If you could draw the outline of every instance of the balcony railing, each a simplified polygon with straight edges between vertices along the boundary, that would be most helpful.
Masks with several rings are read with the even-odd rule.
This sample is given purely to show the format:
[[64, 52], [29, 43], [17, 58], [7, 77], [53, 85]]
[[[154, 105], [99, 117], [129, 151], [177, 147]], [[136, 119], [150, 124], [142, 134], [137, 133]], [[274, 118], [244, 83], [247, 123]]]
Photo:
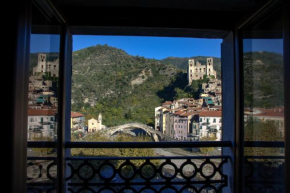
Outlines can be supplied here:
[[[87, 158], [67, 158], [67, 162], [70, 169], [70, 175], [67, 179], [68, 185], [68, 190], [71, 192], [81, 192], [85, 190], [93, 192], [111, 191], [114, 192], [126, 192], [126, 190], [130, 192], [145, 192], [150, 190], [152, 192], [171, 190], [177, 192], [191, 192], [193, 191], [211, 189], [217, 192], [227, 185], [227, 176], [222, 173], [222, 165], [226, 163], [228, 159], [227, 157], [187, 157], [186, 159], [182, 157], [168, 157], [164, 158], [160, 157], [149, 157], [103, 158]], [[86, 166], [88, 173], [84, 174], [84, 169]]]
[[[228, 175], [224, 173], [223, 168], [229, 164], [231, 158], [228, 156], [174, 156], [164, 157], [160, 156], [156, 157], [80, 157], [68, 156], [65, 158], [66, 168], [66, 190], [73, 193], [78, 192], [182, 192], [221, 192], [224, 188], [228, 186]], [[277, 171], [283, 171], [284, 167], [284, 156], [245, 156], [246, 188], [253, 191], [259, 189], [259, 187], [271, 184], [278, 184], [278, 186], [273, 186], [273, 192], [277, 192], [280, 184], [283, 191], [283, 180], [277, 176]], [[28, 192], [49, 192], [55, 190], [55, 183], [57, 179], [56, 169], [57, 157], [28, 157], [27, 166], [28, 175], [27, 182]], [[209, 147], [232, 147], [231, 142], [225, 141], [215, 141], [211, 142], [148, 142], [144, 143], [128, 142], [69, 142], [65, 144], [65, 148], [69, 149], [74, 148], [186, 148]], [[56, 147], [56, 143], [52, 142], [29, 142], [27, 147], [34, 148], [52, 148]], [[273, 143], [263, 142], [254, 142], [256, 146], [269, 147], [273, 147]], [[275, 166], [274, 173], [268, 173], [263, 167], [272, 167]], [[252, 147], [253, 142], [245, 143], [245, 147]], [[274, 146], [282, 147], [284, 144], [274, 142]], [[256, 161], [260, 159], [267, 159], [268, 163]]]
[[[284, 180], [285, 168], [285, 156], [276, 156], [270, 155], [266, 156], [260, 155], [262, 156], [244, 156], [245, 170], [244, 169], [245, 174], [244, 179], [245, 177], [245, 186], [247, 192], [271, 192], [280, 193], [285, 192], [284, 186], [285, 182]], [[278, 149], [284, 148], [284, 142], [268, 141], [245, 141], [245, 147], [250, 148], [275, 148], [275, 154], [279, 154]], [[282, 154], [284, 153], [279, 153]]]

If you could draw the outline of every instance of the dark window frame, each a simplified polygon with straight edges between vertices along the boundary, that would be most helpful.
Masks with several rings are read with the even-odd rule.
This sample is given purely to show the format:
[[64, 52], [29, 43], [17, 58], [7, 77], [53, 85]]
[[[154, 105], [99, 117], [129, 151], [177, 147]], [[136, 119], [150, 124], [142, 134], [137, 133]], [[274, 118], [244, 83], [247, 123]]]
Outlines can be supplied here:
[[[19, 131], [20, 128], [23, 130], [12, 137], [12, 154], [15, 161], [11, 164], [13, 168], [11, 181], [18, 186], [13, 187], [12, 192], [25, 192], [26, 176], [25, 168], [22, 167], [26, 164], [26, 158], [27, 156], [25, 152], [27, 145], [26, 133], [22, 131], [27, 131], [27, 115], [27, 109], [27, 105], [22, 102], [26, 100], [18, 100], [14, 95], [13, 102], [13, 106], [17, 106], [17, 110], [12, 110], [13, 117], [18, 119], [13, 120], [13, 131]], [[20, 23], [20, 30], [18, 25], [16, 29], [18, 33], [19, 39], [16, 40], [20, 50], [14, 51], [16, 58], [14, 66], [17, 68], [15, 79], [16, 83], [22, 83], [14, 87], [15, 92], [21, 99], [26, 99], [27, 89], [24, 89], [28, 79], [28, 73], [26, 73], [28, 68], [29, 44], [29, 37], [30, 25], [29, 18], [31, 17], [29, 12], [31, 4], [24, 1], [17, 6], [23, 8], [21, 12], [16, 14], [20, 16], [20, 21], [16, 21]], [[233, 151], [236, 155], [235, 157], [236, 165], [235, 170], [236, 174], [234, 187], [238, 192], [242, 192], [242, 187], [240, 175], [241, 169], [241, 164], [238, 160], [242, 154], [241, 149], [243, 146], [241, 142], [241, 121], [243, 120], [241, 108], [241, 73], [241, 61], [240, 54], [241, 48], [239, 31], [245, 23], [243, 23], [234, 30], [235, 46], [235, 68], [236, 72], [235, 81], [235, 92], [236, 128], [235, 132], [236, 132]], [[66, 99], [70, 94], [66, 95], [61, 95], [59, 102], [62, 106], [59, 111], [60, 112], [60, 116], [58, 136], [59, 140], [57, 145], [59, 149], [58, 154], [60, 167], [58, 167], [58, 179], [58, 192], [64, 192], [64, 171], [65, 143], [69, 138], [65, 134], [66, 123], [68, 120], [67, 108], [69, 103]], [[64, 72], [70, 69], [71, 59], [71, 37], [68, 26], [66, 26], [64, 21], [61, 43], [61, 49], [62, 51], [60, 60], [61, 90], [65, 91], [70, 86], [65, 84], [69, 78]], [[290, 82], [289, 51], [289, 14], [287, 11], [287, 6], [284, 6], [285, 23], [284, 34], [284, 42], [285, 88], [285, 99], [290, 97], [290, 91], [289, 87]], [[290, 131], [285, 130], [285, 147], [286, 167], [285, 171], [289, 171], [290, 149]], [[290, 108], [285, 104], [285, 117], [290, 117]], [[267, 4], [263, 9], [268, 11], [273, 9], [273, 5]], [[258, 13], [251, 17], [246, 23], [261, 14], [261, 10]], [[285, 119], [285, 128], [289, 128], [290, 125], [289, 120]], [[285, 182], [290, 181], [290, 174], [285, 174]], [[286, 192], [289, 191], [289, 184], [285, 184]], [[48, 144], [48, 146], [56, 146], [53, 144]], [[24, 153], [17, 155], [19, 151]], [[226, 122], [224, 118], [222, 122]], [[59, 15], [61, 19], [63, 18]]]

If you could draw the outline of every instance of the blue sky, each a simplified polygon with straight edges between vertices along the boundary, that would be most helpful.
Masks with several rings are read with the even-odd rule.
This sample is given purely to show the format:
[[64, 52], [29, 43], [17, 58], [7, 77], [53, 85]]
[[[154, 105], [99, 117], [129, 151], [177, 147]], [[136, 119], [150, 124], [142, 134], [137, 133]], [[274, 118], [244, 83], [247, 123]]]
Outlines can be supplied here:
[[156, 37], [132, 36], [73, 36], [73, 49], [74, 51], [82, 49], [90, 46], [94, 46], [98, 44], [104, 45], [105, 44], [125, 50], [128, 54], [136, 56], [136, 55], [143, 56], [149, 58], [162, 59], [171, 56], [180, 57], [203, 56], [213, 56], [220, 57], [220, 47], [222, 40], [220, 39], [209, 39], [187, 38]]
[[244, 45], [244, 52], [255, 51], [264, 51], [273, 52], [281, 54], [283, 54], [283, 40], [281, 39], [244, 39], [243, 43]]
[[31, 42], [30, 51], [31, 53], [48, 52], [59, 52], [60, 35], [55, 35], [41, 34], [35, 34], [31, 35]]
[[[77, 35], [79, 36], [73, 36], [73, 51], [82, 49], [99, 44], [103, 45], [105, 44], [125, 50], [128, 54], [136, 56], [137, 55], [149, 58], [162, 59], [170, 56], [179, 57], [206, 56], [210, 56], [221, 57], [221, 39], [211, 39], [189, 38], [154, 37], [136, 36], [83, 36]], [[44, 52], [58, 52], [59, 50], [60, 35], [39, 35], [35, 34], [31, 36], [31, 53]], [[244, 39], [244, 51], [268, 51], [283, 54], [283, 43], [281, 39]]]

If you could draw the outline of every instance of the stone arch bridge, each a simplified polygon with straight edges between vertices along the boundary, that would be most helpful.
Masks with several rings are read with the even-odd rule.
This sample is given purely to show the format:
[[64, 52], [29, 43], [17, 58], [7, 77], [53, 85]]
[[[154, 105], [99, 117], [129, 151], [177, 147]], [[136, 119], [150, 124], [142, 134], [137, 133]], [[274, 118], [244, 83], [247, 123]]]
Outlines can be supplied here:
[[147, 125], [139, 123], [127, 123], [129, 124], [118, 125], [120, 126], [111, 127], [101, 130], [100, 132], [109, 136], [111, 136], [115, 134], [117, 132], [123, 132], [131, 134], [127, 131], [133, 128], [136, 128], [144, 130], [147, 134], [153, 138], [155, 142], [162, 141], [176, 141], [176, 140], [168, 136], [163, 134], [162, 132], [155, 130], [151, 127]]

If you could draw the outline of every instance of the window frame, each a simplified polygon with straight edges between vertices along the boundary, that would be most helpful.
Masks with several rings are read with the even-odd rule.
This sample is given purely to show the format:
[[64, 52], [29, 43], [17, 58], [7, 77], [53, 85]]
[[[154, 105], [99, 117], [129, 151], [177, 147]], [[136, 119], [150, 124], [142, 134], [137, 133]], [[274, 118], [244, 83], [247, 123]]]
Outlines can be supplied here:
[[[16, 6], [23, 9], [16, 9], [17, 21], [20, 26], [15, 27], [17, 35], [15, 50], [13, 52], [16, 58], [14, 62], [15, 72], [13, 79], [13, 95], [12, 103], [14, 108], [11, 113], [13, 118], [12, 125], [13, 134], [11, 134], [12, 138], [11, 142], [12, 174], [11, 180], [15, 186], [11, 186], [13, 192], [26, 192], [26, 172], [27, 156], [26, 152], [27, 148], [27, 104], [22, 102], [27, 100], [28, 86], [28, 68], [30, 32], [31, 5], [31, 1], [22, 1]], [[70, 99], [70, 93], [64, 92], [70, 90], [70, 84], [67, 84], [70, 79], [71, 69], [72, 38], [69, 27], [53, 6], [52, 9], [56, 11], [56, 15], [63, 21], [63, 28], [61, 37], [60, 70], [60, 88], [61, 92], [59, 100], [60, 107], [59, 110], [60, 119], [58, 125], [58, 140], [57, 144], [58, 152], [58, 163], [61, 166], [57, 168], [58, 172], [58, 192], [65, 192], [64, 180], [65, 156], [68, 152], [66, 149], [65, 143], [70, 140], [70, 135], [67, 135], [70, 121]], [[234, 95], [235, 102], [234, 106], [235, 116], [235, 132], [233, 138], [233, 148], [227, 148], [235, 154], [233, 161], [235, 165], [234, 169], [235, 173], [234, 180], [234, 186], [235, 192], [242, 192], [241, 174], [242, 170], [240, 159], [242, 155], [242, 143], [241, 128], [243, 117], [241, 106], [242, 102], [242, 86], [241, 54], [240, 29], [247, 23], [268, 11], [275, 8], [272, 1], [265, 6], [246, 21], [236, 27], [232, 32], [235, 49], [234, 57], [235, 63], [234, 89], [235, 89]], [[284, 89], [285, 99], [290, 98], [290, 85], [289, 36], [289, 14], [286, 6], [284, 6], [284, 56], [285, 74]], [[290, 131], [285, 128], [285, 164], [286, 166], [285, 171], [289, 171], [290, 149]], [[286, 99], [285, 101], [285, 117], [290, 117], [290, 107], [286, 105]], [[290, 129], [290, 120], [285, 118], [285, 127]], [[285, 182], [290, 181], [290, 173], [285, 173]], [[285, 191], [290, 191], [290, 184], [285, 183]], [[47, 147], [55, 147], [55, 144], [49, 143]], [[224, 123], [229, 121], [226, 119], [222, 119], [224, 129]]]

